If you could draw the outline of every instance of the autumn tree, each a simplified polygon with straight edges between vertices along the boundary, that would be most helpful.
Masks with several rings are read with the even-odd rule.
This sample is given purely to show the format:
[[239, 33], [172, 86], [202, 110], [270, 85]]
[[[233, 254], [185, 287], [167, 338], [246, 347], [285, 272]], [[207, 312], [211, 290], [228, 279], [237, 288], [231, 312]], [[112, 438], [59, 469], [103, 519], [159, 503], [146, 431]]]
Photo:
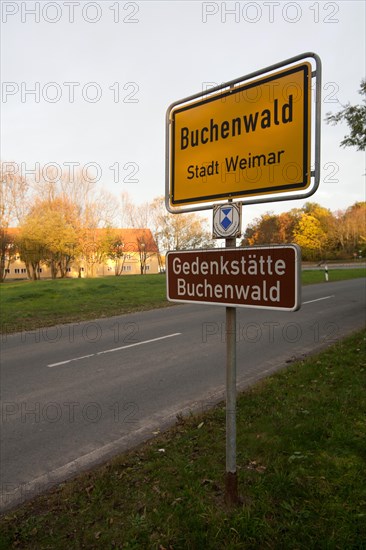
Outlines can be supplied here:
[[107, 231], [107, 257], [114, 262], [114, 271], [116, 276], [122, 275], [126, 257], [126, 254], [124, 248], [125, 244], [123, 240], [123, 236], [116, 232], [111, 230]]
[[362, 80], [359, 92], [362, 97], [363, 95], [363, 104], [359, 105], [352, 105], [349, 103], [343, 105], [341, 110], [335, 114], [328, 112], [326, 115], [326, 123], [334, 125], [345, 121], [350, 131], [349, 135], [346, 135], [341, 142], [341, 147], [356, 147], [356, 150], [365, 151], [366, 147], [366, 80]]
[[86, 277], [94, 277], [96, 273], [95, 270], [98, 264], [104, 264], [110, 253], [110, 238], [107, 231], [96, 227], [82, 227], [79, 232], [78, 237], [78, 254], [77, 259], [79, 266], [79, 276], [81, 276], [81, 269], [84, 268]]
[[65, 277], [71, 262], [74, 258], [77, 250], [79, 221], [75, 205], [65, 199], [55, 198], [56, 199], [43, 201], [37, 200], [21, 225], [18, 243], [21, 259], [26, 263], [29, 274], [33, 279], [37, 279], [41, 263], [48, 265], [51, 271], [51, 277], [55, 279], [59, 273], [61, 277]]
[[266, 244], [280, 244], [293, 242], [293, 233], [301, 213], [296, 209], [278, 215], [268, 212], [257, 218], [253, 222], [247, 226], [242, 242], [242, 245], [247, 246]]
[[0, 283], [4, 282], [10, 266], [12, 260], [14, 259], [16, 250], [15, 247], [15, 241], [14, 237], [8, 229], [7, 227], [0, 227]]
[[47, 260], [48, 256], [48, 252], [44, 238], [44, 234], [42, 234], [42, 229], [39, 224], [39, 220], [30, 213], [23, 221], [16, 237], [16, 248], [19, 254], [20, 259], [25, 264], [27, 272], [28, 278], [35, 281], [40, 279], [41, 268], [41, 264]]
[[366, 251], [366, 202], [358, 202], [343, 211], [339, 211], [335, 213], [335, 222], [334, 233], [336, 241], [336, 249], [339, 255], [343, 257], [352, 256], [365, 255]]
[[302, 247], [304, 258], [313, 259], [321, 256], [325, 254], [329, 257], [334, 251], [336, 239], [335, 234], [335, 229], [336, 221], [335, 217], [329, 209], [323, 207], [316, 203], [307, 202], [301, 209], [295, 209], [276, 215], [268, 212], [253, 221], [246, 229], [242, 243], [244, 245], [279, 244], [296, 242]]
[[[84, 266], [87, 276], [94, 276], [96, 264], [101, 263], [107, 258], [110, 244], [105, 232], [100, 232], [99, 229], [111, 227], [115, 224], [118, 207], [116, 198], [105, 190], [97, 188], [96, 182], [86, 170], [69, 170], [62, 173], [51, 167], [48, 171], [41, 169], [35, 185], [35, 189], [39, 202], [43, 200], [51, 204], [60, 201], [71, 205], [77, 221], [75, 227], [77, 236], [76, 243], [71, 239], [73, 250], [73, 259], [78, 262], [79, 277]], [[52, 275], [54, 274], [55, 263], [51, 257], [50, 263]], [[63, 276], [65, 264], [61, 263], [58, 268]]]
[[324, 231], [322, 230], [320, 221], [312, 215], [307, 213], [303, 213], [294, 232], [294, 242], [300, 246], [302, 250], [302, 256], [304, 260], [322, 259], [323, 249], [326, 236]]
[[346, 220], [349, 220], [349, 252], [353, 254], [358, 253], [365, 253], [366, 249], [366, 202], [357, 202], [346, 210], [345, 215]]
[[282, 213], [278, 215], [278, 229], [279, 243], [292, 243], [293, 239], [294, 231], [302, 214], [301, 209], [295, 208], [287, 212]]
[[9, 228], [17, 224], [24, 214], [28, 206], [27, 197], [29, 189], [29, 184], [25, 178], [19, 173], [19, 169], [17, 164], [13, 162], [2, 162], [0, 166], [0, 282], [4, 281], [13, 255], [15, 251], [14, 240], [14, 236], [9, 232]]
[[308, 214], [316, 219], [319, 223], [320, 230], [322, 235], [322, 250], [327, 253], [328, 257], [330, 252], [334, 249], [335, 243], [334, 232], [335, 218], [331, 211], [327, 208], [323, 207], [317, 203], [307, 202], [301, 210], [306, 214]]
[[251, 246], [255, 245], [279, 243], [280, 242], [279, 233], [279, 217], [271, 213], [265, 213], [259, 218], [255, 219], [253, 223], [249, 224], [244, 235], [243, 244]]

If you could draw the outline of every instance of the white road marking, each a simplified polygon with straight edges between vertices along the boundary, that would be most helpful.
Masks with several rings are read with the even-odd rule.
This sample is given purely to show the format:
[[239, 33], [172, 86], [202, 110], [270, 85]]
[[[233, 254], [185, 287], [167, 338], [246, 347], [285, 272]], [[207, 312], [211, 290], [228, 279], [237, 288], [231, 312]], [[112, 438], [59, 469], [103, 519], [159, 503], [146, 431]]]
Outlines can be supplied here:
[[60, 366], [71, 362], [76, 361], [94, 356], [96, 354], [91, 354], [83, 356], [82, 356], [75, 358], [74, 358], [60, 362], [51, 364], [46, 366], [50, 367]]
[[176, 336], [180, 335], [182, 333], [176, 333], [168, 335], [140, 342], [135, 343], [120, 347], [102, 351], [101, 352], [97, 352], [96, 355], [104, 354], [113, 352], [128, 348], [145, 344], [157, 341]]
[[87, 355], [78, 357], [63, 361], [47, 365], [48, 368], [51, 368], [64, 365], [72, 362], [99, 355], [118, 351], [129, 348], [146, 344], [158, 341], [177, 336], [183, 333], [174, 333], [172, 334], [163, 336], [148, 340], [127, 345], [102, 351]]
[[329, 296], [328, 296], [312, 300], [304, 302], [301, 304], [303, 305], [315, 302], [324, 300], [329, 299], [334, 297], [336, 295], [331, 295]]

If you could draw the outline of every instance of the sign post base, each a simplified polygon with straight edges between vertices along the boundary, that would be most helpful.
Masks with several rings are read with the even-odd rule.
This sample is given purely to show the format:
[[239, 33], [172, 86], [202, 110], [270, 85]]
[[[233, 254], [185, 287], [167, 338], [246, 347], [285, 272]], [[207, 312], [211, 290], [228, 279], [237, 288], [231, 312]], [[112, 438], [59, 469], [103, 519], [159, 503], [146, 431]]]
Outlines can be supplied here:
[[226, 472], [225, 483], [225, 501], [226, 505], [230, 507], [237, 506], [240, 502], [238, 491], [237, 473]]

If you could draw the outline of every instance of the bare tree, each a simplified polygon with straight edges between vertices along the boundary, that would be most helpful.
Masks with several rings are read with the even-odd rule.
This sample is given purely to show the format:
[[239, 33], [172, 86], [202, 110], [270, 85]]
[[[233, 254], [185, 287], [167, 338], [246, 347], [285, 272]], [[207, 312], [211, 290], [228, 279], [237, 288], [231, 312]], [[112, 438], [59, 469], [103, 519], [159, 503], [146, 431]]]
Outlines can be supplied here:
[[127, 192], [123, 192], [121, 195], [122, 211], [122, 226], [128, 228], [150, 228], [152, 221], [152, 215], [151, 204], [147, 202], [137, 205], [132, 202]]
[[207, 223], [207, 219], [201, 218], [197, 213], [171, 214], [165, 208], [164, 197], [157, 197], [152, 203], [151, 208], [153, 220], [152, 224], [154, 236], [160, 251], [203, 248], [211, 248], [215, 246]]
[[157, 248], [152, 236], [151, 232], [148, 230], [143, 230], [140, 236], [137, 237], [137, 243], [139, 255], [140, 267], [140, 271], [141, 275], [146, 274], [147, 268], [147, 260], [151, 257], [157, 254], [158, 252]]
[[27, 197], [29, 189], [29, 185], [26, 179], [20, 174], [18, 165], [14, 162], [2, 162], [0, 170], [1, 185], [0, 190], [0, 282], [4, 282], [14, 250], [14, 237], [9, 233], [9, 228], [17, 224], [23, 216], [28, 206]]

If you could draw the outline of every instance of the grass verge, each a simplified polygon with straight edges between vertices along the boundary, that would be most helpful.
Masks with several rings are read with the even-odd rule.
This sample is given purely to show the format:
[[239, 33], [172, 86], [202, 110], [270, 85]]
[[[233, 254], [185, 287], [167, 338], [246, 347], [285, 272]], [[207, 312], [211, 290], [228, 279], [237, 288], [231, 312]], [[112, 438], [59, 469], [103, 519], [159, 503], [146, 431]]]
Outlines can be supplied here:
[[[332, 282], [350, 279], [361, 278], [366, 276], [365, 269], [361, 268], [339, 269], [335, 268], [328, 271], [329, 282]], [[319, 283], [325, 282], [325, 275], [324, 268], [320, 269], [302, 271], [302, 283], [303, 285]]]
[[[62, 279], [52, 280], [8, 282], [0, 286], [0, 301], [2, 316], [2, 320], [0, 329], [2, 333], [9, 333], [28, 330], [65, 323], [83, 321], [95, 319], [172, 305], [166, 299], [166, 279], [164, 275], [137, 275], [122, 277], [109, 277], [94, 279]], [[366, 276], [363, 269], [336, 269], [329, 271], [329, 280], [334, 281]], [[302, 285], [324, 282], [324, 270], [302, 271]]]
[[175, 427], [132, 452], [122, 455], [100, 468], [64, 484], [51, 493], [38, 498], [0, 520], [0, 548], [55, 549], [187, 549], [344, 549], [366, 549], [366, 360], [365, 351], [366, 331], [362, 331], [338, 343], [319, 355], [293, 365], [261, 382], [239, 397], [237, 415], [237, 452], [239, 487], [243, 502], [235, 509], [226, 509], [223, 498], [225, 458], [225, 412], [222, 404], [204, 415], [178, 420]]
[[2, 314], [2, 332], [8, 333], [58, 324], [88, 320], [167, 306], [165, 284], [165, 275], [137, 275], [122, 277], [107, 277], [95, 279], [65, 279], [13, 282], [9, 282], [0, 286], [0, 298]]

